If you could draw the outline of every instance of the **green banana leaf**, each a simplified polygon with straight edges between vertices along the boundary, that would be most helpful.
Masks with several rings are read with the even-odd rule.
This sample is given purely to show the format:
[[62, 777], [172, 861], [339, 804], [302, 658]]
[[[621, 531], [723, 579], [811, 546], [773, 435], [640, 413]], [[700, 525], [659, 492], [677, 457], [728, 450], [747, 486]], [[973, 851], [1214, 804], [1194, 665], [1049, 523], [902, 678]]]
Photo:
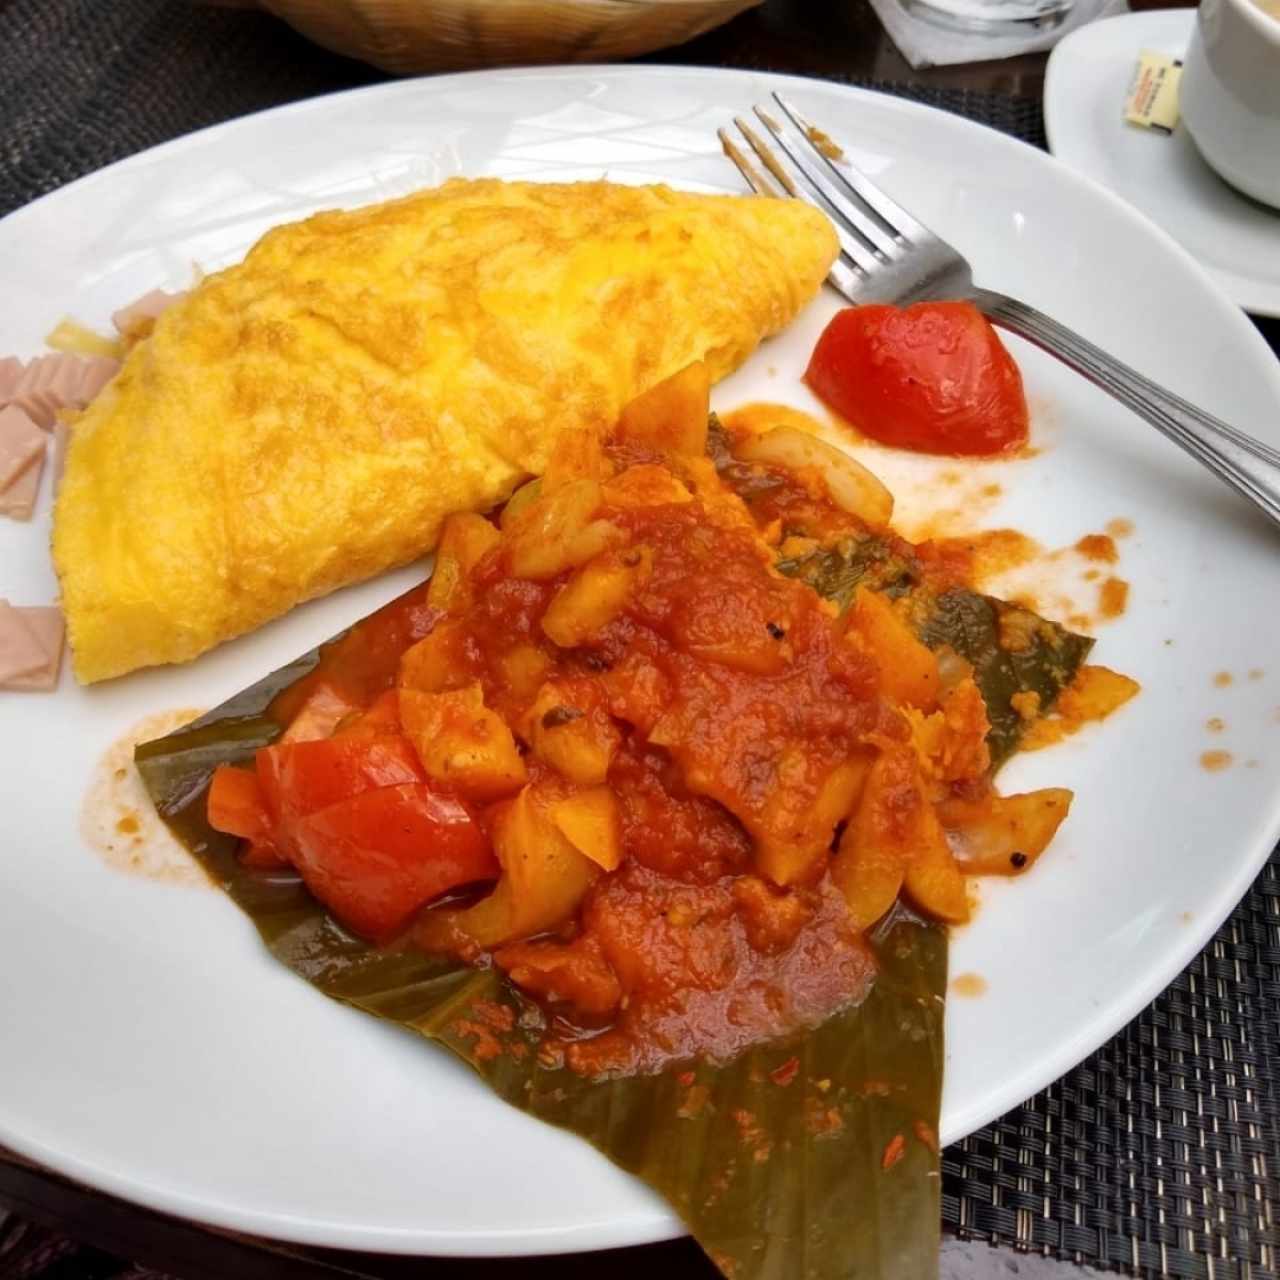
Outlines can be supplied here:
[[782, 558], [775, 565], [780, 572], [807, 583], [819, 594], [835, 602], [843, 613], [849, 607], [859, 586], [884, 593], [892, 598], [908, 594], [918, 581], [918, 567], [904, 545], [896, 547], [883, 537], [868, 533], [843, 539], [833, 546], [819, 548], [800, 558]]
[[[963, 589], [955, 589], [933, 597], [919, 636], [932, 649], [947, 645], [973, 665], [975, 679], [985, 701], [991, 726], [987, 739], [993, 766], [997, 767], [1015, 752], [1029, 724], [1012, 704], [1015, 694], [1032, 691], [1038, 695], [1040, 713], [1048, 712], [1075, 676], [1094, 645], [1094, 639], [1076, 634], [1019, 606]], [[1005, 648], [1000, 637], [1008, 629], [1025, 638], [1025, 644], [1015, 649]], [[1001, 624], [1018, 623], [1009, 629]]]
[[[1047, 713], [1087, 659], [1095, 640], [1072, 632], [1017, 605], [959, 587], [937, 595], [927, 595], [920, 585], [919, 569], [904, 544], [869, 533], [815, 550], [800, 559], [781, 559], [776, 566], [782, 573], [806, 582], [845, 611], [859, 585], [896, 597], [909, 596], [920, 639], [933, 650], [947, 645], [973, 666], [975, 680], [986, 704], [991, 727], [987, 739], [993, 767], [1003, 763], [1016, 751], [1029, 724], [1012, 703], [1016, 693], [1036, 692], [1041, 713]], [[1000, 641], [1004, 632], [1015, 632], [1023, 643], [1016, 649], [1005, 648]]]
[[862, 1003], [839, 1012], [815, 1029], [755, 1047], [727, 1063], [693, 1062], [657, 1074], [593, 1080], [538, 1062], [541, 1012], [501, 976], [408, 950], [372, 948], [337, 925], [296, 879], [250, 871], [236, 858], [237, 841], [212, 830], [204, 817], [208, 780], [219, 763], [243, 763], [282, 731], [270, 708], [277, 695], [315, 668], [319, 650], [268, 677], [183, 729], [137, 748], [136, 764], [160, 814], [206, 869], [252, 919], [270, 952], [323, 993], [436, 1040], [469, 1062], [499, 1096], [526, 1113], [575, 1132], [665, 1196], [724, 1274], [738, 1280], [920, 1280], [937, 1275], [940, 1221], [937, 1127], [943, 1067], [943, 1025], [947, 934], [897, 908], [872, 939], [879, 962], [878, 978]]

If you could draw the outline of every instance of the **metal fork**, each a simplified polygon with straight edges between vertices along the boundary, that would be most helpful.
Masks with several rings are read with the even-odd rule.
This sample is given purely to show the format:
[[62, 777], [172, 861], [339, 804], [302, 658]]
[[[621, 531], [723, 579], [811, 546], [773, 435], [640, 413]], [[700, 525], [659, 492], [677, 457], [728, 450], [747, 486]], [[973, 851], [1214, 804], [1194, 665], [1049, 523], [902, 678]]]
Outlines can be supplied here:
[[751, 154], [741, 149], [725, 129], [718, 130], [724, 150], [756, 192], [767, 195], [791, 195], [816, 206], [832, 217], [842, 249], [827, 278], [851, 303], [890, 302], [902, 304], [933, 299], [971, 300], [992, 322], [1035, 343], [1114, 396], [1280, 524], [1280, 453], [1168, 391], [1056, 321], [1021, 301], [974, 284], [969, 263], [957, 250], [920, 223], [848, 161], [841, 149], [776, 92], [777, 114], [754, 107], [761, 130], [738, 116], [734, 121]]

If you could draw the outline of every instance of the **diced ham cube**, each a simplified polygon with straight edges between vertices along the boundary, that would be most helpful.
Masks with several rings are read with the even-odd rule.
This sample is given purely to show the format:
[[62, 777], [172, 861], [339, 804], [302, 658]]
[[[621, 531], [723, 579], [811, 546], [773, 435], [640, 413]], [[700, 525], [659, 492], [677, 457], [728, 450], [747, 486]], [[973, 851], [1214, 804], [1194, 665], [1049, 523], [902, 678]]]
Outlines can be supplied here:
[[0, 600], [0, 684], [5, 684], [12, 679], [33, 674], [47, 665], [47, 653], [39, 638], [27, 624], [20, 611], [4, 600]]
[[25, 362], [13, 356], [0, 358], [0, 408], [11, 400], [25, 367]]
[[97, 356], [85, 358], [82, 363], [73, 403], [75, 407], [84, 408], [94, 399], [108, 382], [119, 372], [121, 365], [119, 361], [108, 357]]
[[23, 691], [48, 691], [57, 686], [65, 639], [65, 626], [61, 611], [53, 606], [15, 607], [0, 599], [0, 689]]
[[71, 358], [61, 354], [52, 354], [34, 358], [27, 364], [14, 390], [12, 401], [26, 412], [33, 421], [46, 430], [51, 428], [59, 408], [64, 407], [65, 402], [58, 393], [57, 386], [63, 361]]
[[0, 410], [0, 493], [7, 489], [17, 478], [43, 455], [46, 447], [46, 437], [26, 413], [15, 405], [10, 405]]
[[145, 333], [168, 307], [186, 296], [186, 291], [171, 293], [158, 289], [150, 291], [130, 304], [113, 313], [112, 322], [122, 337]]
[[29, 520], [33, 514], [38, 496], [41, 476], [44, 468], [44, 454], [28, 466], [4, 489], [0, 491], [0, 514], [21, 521]]
[[108, 357], [83, 357], [68, 353], [55, 353], [34, 358], [22, 372], [12, 394], [12, 402], [22, 408], [37, 425], [47, 430], [51, 429], [60, 410], [84, 408], [119, 370], [121, 363]]

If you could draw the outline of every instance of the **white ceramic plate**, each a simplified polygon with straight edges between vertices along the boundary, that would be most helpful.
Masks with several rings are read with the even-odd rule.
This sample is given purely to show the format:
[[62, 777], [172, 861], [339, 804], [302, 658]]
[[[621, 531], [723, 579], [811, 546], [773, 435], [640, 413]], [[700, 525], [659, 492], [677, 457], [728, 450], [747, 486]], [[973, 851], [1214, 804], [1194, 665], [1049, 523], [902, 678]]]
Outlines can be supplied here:
[[1177, 239], [1239, 305], [1258, 315], [1280, 316], [1280, 212], [1250, 200], [1222, 181], [1203, 160], [1185, 127], [1167, 135], [1129, 125], [1124, 119], [1123, 100], [1140, 53], [1147, 49], [1182, 57], [1189, 44], [1197, 15], [1193, 9], [1143, 11], [1094, 22], [1072, 33], [1055, 47], [1048, 63], [1044, 95], [1045, 124], [1050, 148], [1059, 159], [1131, 202]]
[[[84, 691], [66, 680], [55, 697], [3, 695], [0, 744], [0, 1140], [67, 1173], [139, 1202], [229, 1227], [310, 1243], [407, 1252], [515, 1254], [650, 1242], [681, 1230], [659, 1200], [574, 1139], [506, 1108], [446, 1053], [323, 998], [267, 958], [248, 922], [217, 892], [158, 883], [108, 869], [80, 838], [77, 809], [98, 754], [132, 723], [157, 710], [212, 705], [401, 591], [417, 576], [408, 570], [315, 603], [186, 667], [144, 673]], [[813, 118], [852, 139], [853, 158], [972, 257], [980, 281], [1010, 288], [1222, 416], [1280, 443], [1280, 368], [1245, 318], [1180, 248], [1122, 203], [1037, 151], [954, 116], [840, 86], [733, 72], [619, 68], [502, 72], [393, 84], [290, 107], [184, 138], [74, 184], [0, 222], [0, 349], [29, 354], [63, 313], [102, 325], [113, 307], [151, 286], [183, 286], [194, 260], [209, 268], [235, 259], [269, 225], [328, 206], [362, 204], [462, 173], [545, 178], [599, 176], [737, 188], [713, 129], [781, 84]], [[1058, 548], [1120, 516], [1135, 524], [1116, 570], [1133, 585], [1129, 612], [1101, 630], [1097, 659], [1140, 678], [1144, 694], [1107, 723], [1009, 768], [1009, 785], [1069, 784], [1079, 800], [1053, 852], [1023, 881], [987, 886], [977, 922], [955, 938], [952, 971], [982, 975], [987, 995], [951, 1001], [943, 1137], [955, 1141], [1065, 1072], [1158, 994], [1247, 889], [1280, 829], [1280, 802], [1272, 785], [1280, 696], [1273, 604], [1280, 586], [1280, 539], [1254, 513], [1128, 413], [1038, 352], [1017, 344], [1043, 452], [1032, 460], [966, 469], [878, 450], [867, 455], [899, 491], [904, 513], [966, 494], [974, 521], [1017, 526]], [[810, 405], [797, 377], [837, 299], [826, 295], [715, 393], [720, 408], [763, 397]], [[0, 525], [0, 594], [22, 603], [52, 600], [47, 495], [33, 526]], [[1210, 745], [1231, 750], [1236, 766], [1210, 776], [1197, 762]], [[1059, 563], [1069, 593], [1095, 591]], [[1212, 741], [1203, 726], [1214, 715], [1229, 726]], [[1218, 670], [1235, 673], [1231, 688], [1214, 687]]]

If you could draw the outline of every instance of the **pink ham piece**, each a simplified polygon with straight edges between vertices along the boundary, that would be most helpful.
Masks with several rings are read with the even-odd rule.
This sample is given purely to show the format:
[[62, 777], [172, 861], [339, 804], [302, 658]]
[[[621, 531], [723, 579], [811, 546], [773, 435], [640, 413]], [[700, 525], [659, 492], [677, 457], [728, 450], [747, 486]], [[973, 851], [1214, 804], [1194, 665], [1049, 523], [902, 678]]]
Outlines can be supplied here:
[[95, 356], [83, 359], [81, 372], [74, 407], [83, 408], [87, 406], [119, 371], [121, 366], [120, 362], [109, 357]]
[[171, 293], [155, 288], [122, 309], [113, 312], [112, 321], [119, 334], [127, 337], [138, 331], [148, 330], [167, 308], [186, 296], [186, 291]]
[[51, 429], [60, 410], [84, 408], [119, 370], [121, 363], [107, 357], [84, 357], [67, 353], [56, 353], [33, 358], [21, 373], [11, 396], [12, 403], [20, 407], [39, 426], [47, 430]]
[[78, 358], [60, 353], [36, 357], [28, 363], [15, 388], [12, 401], [26, 412], [29, 417], [45, 430], [51, 428], [58, 410], [70, 403], [70, 395], [78, 385], [78, 371], [73, 363]]
[[27, 691], [51, 691], [58, 683], [65, 639], [65, 627], [61, 612], [58, 608], [50, 606], [15, 607], [0, 599], [0, 690]]
[[38, 496], [41, 477], [44, 467], [44, 457], [42, 454], [37, 460], [20, 473], [16, 479], [0, 492], [0, 514], [19, 521], [28, 521], [33, 514]]
[[0, 684], [5, 686], [14, 679], [34, 674], [47, 666], [47, 654], [41, 641], [23, 618], [22, 613], [4, 600], [0, 600]]
[[0, 410], [0, 493], [4, 492], [26, 470], [44, 455], [47, 438], [26, 413], [14, 404]]
[[12, 398], [25, 367], [25, 362], [13, 356], [0, 358], [0, 407], [6, 405]]

